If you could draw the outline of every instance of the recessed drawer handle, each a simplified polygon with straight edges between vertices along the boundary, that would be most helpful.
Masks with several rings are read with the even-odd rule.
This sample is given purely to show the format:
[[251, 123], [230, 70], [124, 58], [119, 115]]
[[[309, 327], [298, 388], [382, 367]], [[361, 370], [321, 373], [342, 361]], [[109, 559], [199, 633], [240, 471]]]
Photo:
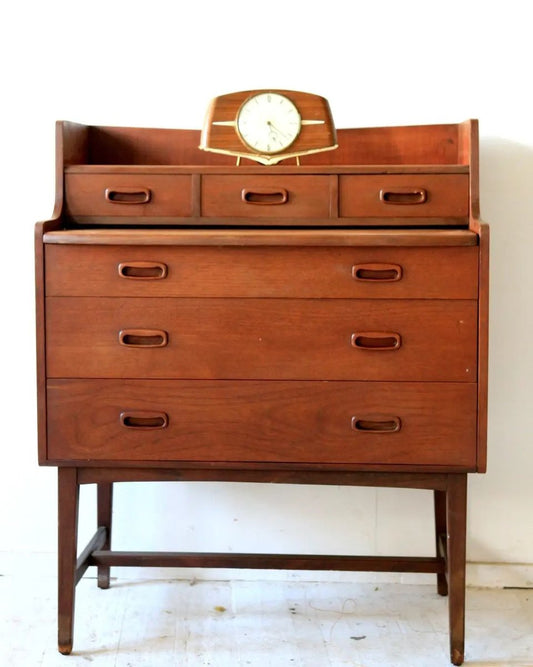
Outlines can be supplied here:
[[351, 420], [352, 429], [359, 432], [370, 433], [378, 433], [378, 434], [399, 432], [401, 428], [401, 419], [396, 416], [373, 416], [363, 417], [353, 416]]
[[351, 335], [351, 345], [357, 349], [375, 351], [393, 351], [398, 350], [401, 346], [401, 338], [400, 334], [393, 332], [356, 332]]
[[147, 204], [151, 199], [151, 193], [150, 189], [146, 188], [122, 187], [123, 186], [115, 188], [106, 188], [105, 193], [105, 200], [114, 204]]
[[166, 264], [158, 262], [140, 261], [136, 261], [132, 262], [123, 262], [118, 265], [118, 272], [120, 277], [128, 279], [139, 280], [155, 280], [167, 278], [168, 273], [168, 268]]
[[402, 278], [403, 270], [400, 265], [388, 263], [367, 263], [363, 264], [357, 264], [352, 266], [352, 276], [355, 280], [369, 282], [389, 282], [398, 281]]
[[120, 415], [120, 422], [122, 426], [132, 429], [145, 430], [153, 430], [166, 428], [168, 425], [168, 415], [163, 412], [133, 411], [123, 411]]
[[168, 333], [163, 330], [139, 329], [124, 329], [119, 332], [119, 343], [124, 346], [129, 347], [144, 348], [165, 347], [168, 343]]
[[289, 195], [287, 190], [283, 188], [272, 190], [273, 189], [257, 188], [252, 190], [244, 188], [241, 192], [241, 200], [247, 204], [262, 205], [281, 205], [287, 203], [289, 199]]
[[381, 189], [379, 195], [380, 200], [385, 204], [396, 205], [396, 204], [403, 205], [424, 204], [427, 200], [427, 191], [423, 188], [401, 187], [396, 187], [390, 190]]

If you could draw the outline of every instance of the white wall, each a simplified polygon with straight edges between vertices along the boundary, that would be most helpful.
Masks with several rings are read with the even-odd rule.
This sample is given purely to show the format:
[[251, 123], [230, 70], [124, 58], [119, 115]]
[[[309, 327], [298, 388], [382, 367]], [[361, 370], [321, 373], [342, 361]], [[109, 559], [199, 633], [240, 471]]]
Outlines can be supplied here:
[[[168, 2], [50, 0], [46, 2], [12, 2], [3, 11], [0, 40], [2, 63], [1, 144], [2, 232], [1, 373], [5, 387], [2, 399], [2, 464], [0, 468], [0, 551], [33, 552], [55, 550], [55, 470], [36, 467], [33, 282], [33, 222], [50, 216], [54, 197], [54, 120], [66, 119], [95, 124], [200, 128], [208, 99], [220, 93], [259, 87], [278, 87], [316, 92], [328, 97], [338, 127], [453, 122], [476, 116], [481, 122], [481, 214], [492, 226], [489, 473], [470, 478], [469, 555], [470, 561], [533, 564], [533, 443], [530, 415], [533, 410], [532, 296], [533, 272], [530, 260], [533, 237], [533, 130], [531, 98], [531, 31], [523, 1], [357, 2], [278, 1]], [[338, 552], [432, 553], [430, 494], [417, 491], [240, 485], [121, 485], [116, 493], [116, 548]], [[93, 513], [87, 509], [92, 490], [83, 489], [82, 535], [92, 532]], [[525, 584], [533, 566], [522, 570]]]

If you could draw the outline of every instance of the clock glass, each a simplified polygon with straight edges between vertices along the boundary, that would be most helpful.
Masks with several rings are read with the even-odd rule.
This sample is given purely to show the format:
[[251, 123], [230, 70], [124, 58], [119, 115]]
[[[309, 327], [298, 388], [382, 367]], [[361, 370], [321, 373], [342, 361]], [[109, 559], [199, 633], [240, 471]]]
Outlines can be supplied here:
[[278, 93], [262, 92], [251, 97], [244, 102], [237, 113], [237, 128], [239, 136], [245, 145], [257, 153], [273, 154], [281, 152], [290, 146], [299, 135], [301, 128], [301, 117], [295, 104], [287, 97]]

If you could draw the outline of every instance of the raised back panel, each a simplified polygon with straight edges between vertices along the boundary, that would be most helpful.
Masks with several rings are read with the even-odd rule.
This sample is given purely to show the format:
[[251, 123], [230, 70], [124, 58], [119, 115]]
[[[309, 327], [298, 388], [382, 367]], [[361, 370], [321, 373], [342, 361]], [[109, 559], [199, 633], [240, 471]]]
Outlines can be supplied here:
[[[301, 163], [305, 165], [388, 165], [439, 165], [468, 164], [469, 153], [464, 131], [459, 132], [459, 124], [421, 126], [341, 129], [337, 133], [339, 148], [330, 152], [301, 157]], [[200, 130], [190, 130], [136, 128], [89, 126], [88, 133], [87, 164], [168, 165], [235, 165], [235, 158], [205, 152], [199, 149]], [[293, 166], [295, 160], [288, 160], [285, 164]]]
[[108, 127], [90, 126], [89, 131], [89, 145], [88, 164], [163, 165], [201, 165], [205, 164], [234, 165], [236, 159], [226, 156], [206, 153], [198, 148], [200, 141], [200, 131], [196, 130]]

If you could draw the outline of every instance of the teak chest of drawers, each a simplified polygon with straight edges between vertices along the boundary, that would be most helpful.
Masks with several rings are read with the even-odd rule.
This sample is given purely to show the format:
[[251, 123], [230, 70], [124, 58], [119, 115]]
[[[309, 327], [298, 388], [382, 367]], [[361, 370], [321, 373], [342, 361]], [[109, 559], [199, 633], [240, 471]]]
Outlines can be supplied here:
[[[439, 594], [449, 594], [451, 661], [461, 665], [464, 654], [464, 606], [467, 473], [486, 470], [488, 227], [479, 221], [477, 121], [453, 125], [339, 130], [337, 151], [308, 157], [302, 166], [233, 166], [230, 158], [199, 152], [197, 131], [96, 127], [63, 122], [57, 125], [57, 204], [52, 220], [36, 225], [39, 461], [59, 468], [59, 651], [71, 652], [75, 585], [90, 564], [98, 567], [98, 586], [108, 588], [110, 565], [156, 565], [436, 572]], [[117, 481], [200, 480], [359, 485], [419, 488], [434, 490], [436, 557], [404, 558], [323, 555], [116, 552], [111, 550], [112, 485]], [[92, 541], [76, 560], [79, 484], [98, 484], [98, 528]]]

